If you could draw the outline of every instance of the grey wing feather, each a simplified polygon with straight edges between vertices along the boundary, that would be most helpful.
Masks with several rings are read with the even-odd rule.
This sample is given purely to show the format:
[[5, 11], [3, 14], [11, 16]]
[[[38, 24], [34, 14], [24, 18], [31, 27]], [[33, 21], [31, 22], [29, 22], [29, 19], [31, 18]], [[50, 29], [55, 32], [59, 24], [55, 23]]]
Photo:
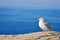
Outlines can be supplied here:
[[45, 26], [49, 29], [53, 29], [52, 26], [51, 26], [47, 23], [45, 23]]

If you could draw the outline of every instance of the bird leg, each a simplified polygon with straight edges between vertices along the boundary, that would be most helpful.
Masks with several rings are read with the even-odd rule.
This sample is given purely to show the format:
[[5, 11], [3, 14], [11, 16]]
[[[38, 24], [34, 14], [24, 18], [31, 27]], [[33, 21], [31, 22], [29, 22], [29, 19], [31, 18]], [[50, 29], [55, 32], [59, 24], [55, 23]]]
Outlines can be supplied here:
[[47, 34], [46, 30], [41, 31], [44, 32], [46, 34]]

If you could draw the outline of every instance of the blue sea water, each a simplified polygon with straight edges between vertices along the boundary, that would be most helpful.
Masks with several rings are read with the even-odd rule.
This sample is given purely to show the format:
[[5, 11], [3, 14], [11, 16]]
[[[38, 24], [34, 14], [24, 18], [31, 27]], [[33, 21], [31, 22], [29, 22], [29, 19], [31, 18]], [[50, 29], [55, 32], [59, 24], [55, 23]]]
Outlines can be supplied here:
[[10, 9], [4, 8], [0, 8], [0, 34], [23, 34], [27, 33], [36, 32], [43, 31], [39, 28], [38, 23], [38, 18], [43, 17], [47, 20], [45, 21], [48, 22], [51, 26], [52, 24], [52, 26], [55, 30], [56, 31], [60, 32], [60, 10], [58, 10], [54, 9], [56, 10], [48, 9], [44, 10], [46, 9], [42, 10], [44, 9]]

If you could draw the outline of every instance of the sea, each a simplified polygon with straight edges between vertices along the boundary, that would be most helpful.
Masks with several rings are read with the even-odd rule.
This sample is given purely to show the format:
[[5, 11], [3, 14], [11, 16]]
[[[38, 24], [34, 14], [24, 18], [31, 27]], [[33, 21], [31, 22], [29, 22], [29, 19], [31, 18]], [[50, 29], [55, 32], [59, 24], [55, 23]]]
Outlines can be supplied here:
[[51, 25], [55, 30], [54, 31], [60, 32], [60, 10], [58, 9], [19, 9], [13, 8], [15, 9], [11, 8], [0, 8], [0, 34], [23, 34], [37, 32], [42, 32], [42, 30], [39, 26], [38, 23], [39, 21], [37, 20], [41, 17], [44, 17], [46, 22], [50, 24], [48, 25]]

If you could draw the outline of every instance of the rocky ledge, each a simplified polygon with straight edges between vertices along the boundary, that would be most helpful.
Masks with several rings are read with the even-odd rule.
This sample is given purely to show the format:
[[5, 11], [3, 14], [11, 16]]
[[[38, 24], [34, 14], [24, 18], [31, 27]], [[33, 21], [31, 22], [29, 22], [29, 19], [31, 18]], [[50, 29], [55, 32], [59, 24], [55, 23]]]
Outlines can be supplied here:
[[24, 34], [12, 35], [0, 35], [0, 40], [60, 40], [60, 32], [35, 32], [33, 33]]

